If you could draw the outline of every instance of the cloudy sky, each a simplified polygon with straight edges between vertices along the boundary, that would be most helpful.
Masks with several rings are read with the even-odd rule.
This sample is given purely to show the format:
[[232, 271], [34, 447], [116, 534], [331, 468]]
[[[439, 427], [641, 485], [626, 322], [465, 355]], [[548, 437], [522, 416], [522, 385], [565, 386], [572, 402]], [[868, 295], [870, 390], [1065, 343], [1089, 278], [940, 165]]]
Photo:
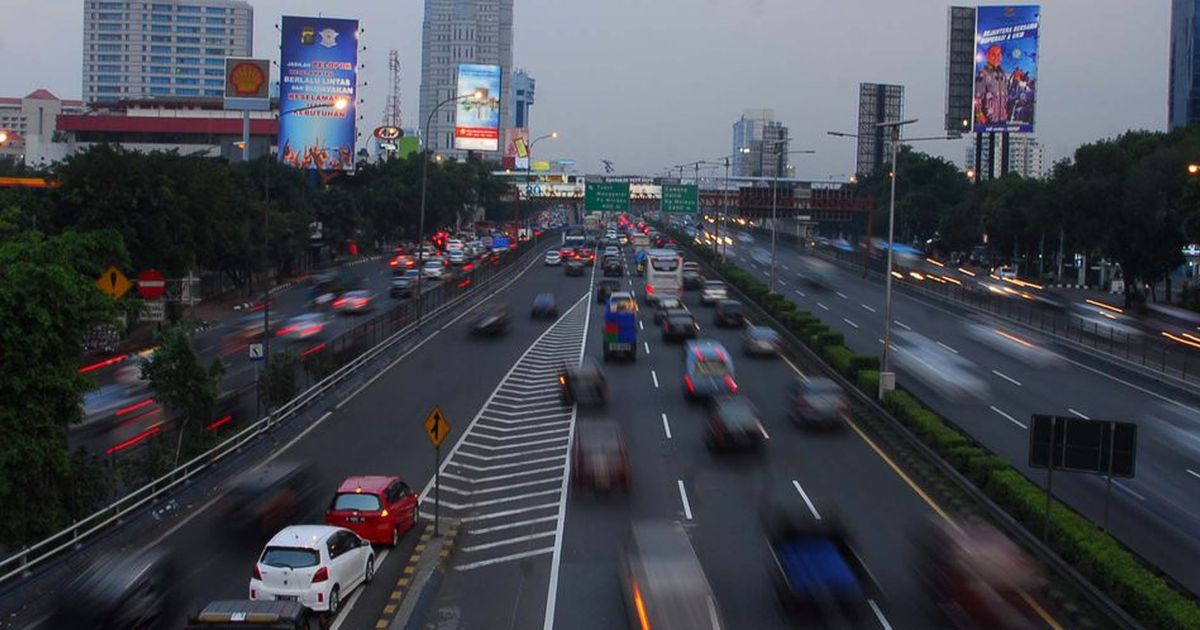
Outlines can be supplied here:
[[[537, 79], [537, 101], [531, 116], [535, 134], [558, 131], [560, 140], [538, 143], [540, 158], [575, 158], [581, 171], [599, 172], [601, 159], [613, 160], [619, 172], [658, 172], [668, 165], [720, 156], [730, 151], [731, 126], [745, 108], [769, 107], [789, 127], [796, 147], [816, 150], [815, 156], [793, 156], [799, 177], [823, 179], [853, 171], [853, 143], [825, 135], [825, 130], [854, 130], [858, 82], [900, 83], [906, 87], [905, 114], [921, 119], [908, 130], [913, 135], [937, 134], [943, 114], [947, 2], [927, 0], [516, 0], [514, 62]], [[1133, 129], [1165, 129], [1170, 3], [1164, 0], [1050, 0], [1043, 2], [1037, 131], [1052, 160], [1067, 156], [1081, 143]], [[367, 126], [378, 125], [386, 95], [388, 49], [400, 51], [405, 126], [417, 119], [422, 0], [251, 0], [256, 12], [255, 54], [278, 58], [278, 19], [281, 14], [311, 15], [337, 7], [329, 16], [361, 19], [366, 47], [362, 115]], [[4, 96], [19, 96], [44, 86], [64, 98], [78, 98], [81, 88], [82, 0], [2, 0], [7, 25], [0, 33], [0, 85]], [[922, 149], [962, 162], [964, 146], [962, 142], [923, 143]]]

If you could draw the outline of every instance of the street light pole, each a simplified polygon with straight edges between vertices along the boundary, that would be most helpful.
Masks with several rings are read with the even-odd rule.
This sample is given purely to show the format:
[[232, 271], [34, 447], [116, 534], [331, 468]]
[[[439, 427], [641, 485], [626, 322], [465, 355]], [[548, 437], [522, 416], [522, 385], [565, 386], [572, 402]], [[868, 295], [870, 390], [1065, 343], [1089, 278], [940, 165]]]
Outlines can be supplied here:
[[784, 156], [792, 154], [812, 154], [816, 152], [812, 150], [781, 151], [777, 148], [791, 140], [787, 138], [770, 143], [775, 147], [775, 162], [773, 170], [772, 199], [771, 238], [771, 262], [769, 278], [769, 293], [775, 291], [777, 239], [777, 190], [780, 170], [782, 170], [781, 161]]
[[[531, 141], [527, 147], [526, 174], [526, 190], [528, 191], [531, 179], [531, 169], [533, 153], [533, 149], [537, 142], [544, 139], [557, 139], [557, 132], [551, 132], [551, 133], [540, 136]], [[518, 225], [520, 231], [520, 218], [519, 214], [516, 218]], [[531, 233], [534, 231], [531, 228]], [[531, 207], [532, 210], [532, 202]], [[535, 244], [536, 247], [536, 239]]]

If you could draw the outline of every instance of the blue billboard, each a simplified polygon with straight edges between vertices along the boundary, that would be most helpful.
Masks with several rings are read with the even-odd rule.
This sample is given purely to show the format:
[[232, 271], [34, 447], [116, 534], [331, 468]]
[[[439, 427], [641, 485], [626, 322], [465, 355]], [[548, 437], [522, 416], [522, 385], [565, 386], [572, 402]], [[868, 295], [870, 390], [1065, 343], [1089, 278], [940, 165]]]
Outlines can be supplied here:
[[459, 149], [483, 151], [499, 151], [501, 92], [501, 67], [497, 65], [475, 64], [459, 64], [457, 83], [458, 95], [466, 97], [458, 99], [455, 126], [455, 148]]
[[356, 135], [355, 128], [356, 75], [358, 44], [358, 21], [349, 19], [317, 18], [283, 16], [282, 23], [279, 140], [280, 162], [299, 168], [322, 170], [350, 170], [354, 168]]
[[978, 132], [1015, 132], [1030, 133], [1034, 131], [1037, 79], [1040, 9], [1039, 5], [999, 6], [978, 6], [976, 14], [975, 53], [975, 77], [973, 107], [973, 131]]

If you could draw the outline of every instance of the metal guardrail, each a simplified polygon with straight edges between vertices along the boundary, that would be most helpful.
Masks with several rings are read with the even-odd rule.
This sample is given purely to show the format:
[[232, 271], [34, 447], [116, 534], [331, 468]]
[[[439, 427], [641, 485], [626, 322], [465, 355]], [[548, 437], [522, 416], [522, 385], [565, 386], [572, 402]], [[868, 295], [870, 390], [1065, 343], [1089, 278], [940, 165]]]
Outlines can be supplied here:
[[[106, 507], [37, 543], [23, 549], [0, 561], [0, 584], [28, 574], [34, 568], [68, 550], [78, 548], [83, 542], [179, 488], [196, 476], [305, 409], [351, 375], [405, 338], [419, 331], [423, 325], [414, 322], [395, 332], [282, 405], [271, 414], [244, 428], [212, 448], [153, 481], [123, 496]], [[505, 274], [495, 273], [491, 277], [472, 286], [454, 298], [442, 302], [424, 314], [423, 320], [427, 322], [485, 291], [495, 282], [504, 279]], [[531, 245], [530, 249], [500, 269], [529, 264], [536, 259], [539, 248]]]

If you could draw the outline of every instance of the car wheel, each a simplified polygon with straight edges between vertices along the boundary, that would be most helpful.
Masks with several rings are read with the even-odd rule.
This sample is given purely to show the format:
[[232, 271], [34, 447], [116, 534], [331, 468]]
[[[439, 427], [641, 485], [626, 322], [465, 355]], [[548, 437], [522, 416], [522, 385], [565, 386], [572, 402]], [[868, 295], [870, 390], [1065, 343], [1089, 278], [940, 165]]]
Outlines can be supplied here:
[[375, 573], [375, 559], [373, 555], [368, 557], [368, 559], [364, 573], [363, 585], [370, 584], [374, 577]]
[[340, 588], [336, 584], [331, 591], [329, 598], [328, 613], [331, 619], [335, 617], [340, 607]]

